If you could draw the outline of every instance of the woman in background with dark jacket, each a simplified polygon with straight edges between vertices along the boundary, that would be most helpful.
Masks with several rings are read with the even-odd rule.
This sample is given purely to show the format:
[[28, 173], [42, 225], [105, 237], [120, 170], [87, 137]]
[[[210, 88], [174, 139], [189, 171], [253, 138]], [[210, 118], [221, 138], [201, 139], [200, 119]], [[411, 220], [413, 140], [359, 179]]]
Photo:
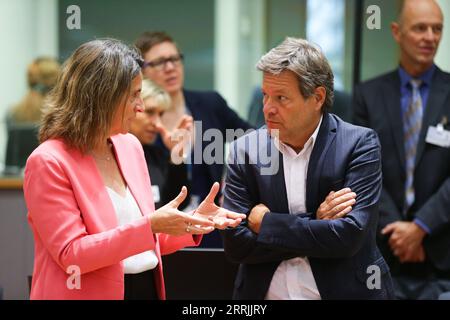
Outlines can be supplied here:
[[[143, 101], [143, 112], [136, 114], [136, 118], [131, 122], [130, 133], [136, 136], [143, 146], [145, 156], [152, 184], [152, 190], [155, 207], [158, 208], [172, 199], [177, 195], [182, 186], [189, 186], [187, 174], [186, 165], [182, 162], [172, 161], [170, 152], [176, 152], [177, 146], [181, 147], [178, 151], [182, 153], [182, 138], [192, 129], [193, 121], [191, 116], [184, 116], [175, 129], [169, 132], [161, 123], [161, 115], [171, 107], [171, 99], [167, 92], [146, 78], [142, 84], [141, 97]], [[160, 134], [166, 149], [154, 143]], [[178, 207], [183, 210], [189, 202], [189, 194], [186, 200]]]

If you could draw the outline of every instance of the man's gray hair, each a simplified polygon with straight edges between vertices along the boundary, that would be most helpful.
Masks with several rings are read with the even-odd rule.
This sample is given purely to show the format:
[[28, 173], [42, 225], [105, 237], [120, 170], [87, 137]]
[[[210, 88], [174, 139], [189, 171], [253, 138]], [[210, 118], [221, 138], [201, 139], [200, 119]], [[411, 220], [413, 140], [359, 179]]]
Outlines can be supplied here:
[[304, 98], [308, 98], [314, 94], [314, 90], [318, 87], [324, 87], [326, 91], [326, 97], [321, 111], [328, 111], [333, 104], [334, 96], [334, 77], [330, 66], [325, 56], [319, 47], [305, 40], [291, 37], [287, 37], [281, 44], [271, 50], [262, 57], [256, 66], [258, 70], [276, 75], [285, 70], [289, 70], [295, 73], [298, 77], [300, 91]]

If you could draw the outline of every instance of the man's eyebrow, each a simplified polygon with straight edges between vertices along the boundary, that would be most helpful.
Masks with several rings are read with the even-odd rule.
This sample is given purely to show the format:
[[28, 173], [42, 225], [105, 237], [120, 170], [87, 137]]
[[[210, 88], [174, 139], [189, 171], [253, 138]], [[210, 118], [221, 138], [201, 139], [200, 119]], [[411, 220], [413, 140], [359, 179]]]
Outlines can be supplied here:
[[[287, 88], [281, 87], [279, 88], [275, 88], [272, 90], [270, 90], [274, 93], [278, 93], [278, 94], [282, 93], [284, 94], [289, 92], [289, 90], [285, 89]], [[264, 93], [267, 91], [263, 89], [261, 91]]]

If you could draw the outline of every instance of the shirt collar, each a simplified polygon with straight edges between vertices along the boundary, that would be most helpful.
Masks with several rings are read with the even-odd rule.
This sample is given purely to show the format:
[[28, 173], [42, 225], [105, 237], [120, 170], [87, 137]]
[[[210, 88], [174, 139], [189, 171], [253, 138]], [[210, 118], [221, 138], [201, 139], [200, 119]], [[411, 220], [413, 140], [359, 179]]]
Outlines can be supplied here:
[[405, 69], [401, 66], [400, 65], [398, 70], [401, 82], [401, 87], [407, 87], [411, 79], [419, 79], [423, 81], [423, 83], [430, 87], [433, 76], [436, 69], [436, 65], [434, 63], [432, 66], [418, 77], [413, 78], [410, 74], [407, 73]]
[[278, 149], [283, 155], [288, 155], [294, 157], [296, 157], [302, 155], [306, 152], [313, 149], [316, 140], [318, 135], [323, 118], [322, 114], [319, 122], [315, 130], [305, 144], [302, 150], [297, 154], [294, 149], [286, 144], [280, 141], [279, 141], [278, 137], [275, 137], [275, 145]]

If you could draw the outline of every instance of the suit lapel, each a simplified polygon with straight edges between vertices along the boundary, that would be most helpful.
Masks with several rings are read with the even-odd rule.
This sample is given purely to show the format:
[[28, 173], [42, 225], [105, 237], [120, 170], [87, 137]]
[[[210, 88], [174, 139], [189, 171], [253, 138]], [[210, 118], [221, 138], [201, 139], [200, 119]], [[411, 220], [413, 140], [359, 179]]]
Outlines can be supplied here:
[[336, 134], [336, 123], [328, 113], [324, 113], [322, 123], [318, 133], [316, 142], [314, 143], [314, 147], [312, 151], [308, 166], [306, 189], [306, 207], [308, 212], [312, 212], [314, 208], [319, 207], [319, 191], [320, 179], [323, 165], [328, 149], [335, 138]]
[[391, 75], [390, 79], [383, 84], [384, 88], [383, 87], [384, 97], [385, 103], [383, 104], [385, 108], [385, 113], [388, 118], [392, 133], [392, 137], [395, 142], [400, 165], [403, 170], [405, 170], [405, 161], [404, 141], [403, 124], [401, 110], [400, 83], [400, 79], [397, 71], [394, 71]]
[[[195, 153], [198, 154], [203, 155], [204, 148], [206, 147], [205, 143], [203, 140], [203, 132], [209, 129], [212, 124], [209, 117], [209, 112], [205, 113], [202, 109], [202, 106], [195, 91], [183, 90], [183, 93], [187, 110], [192, 116], [194, 121], [201, 121], [201, 132], [196, 132], [195, 141], [197, 141], [194, 147]], [[218, 175], [214, 165], [207, 165], [206, 167], [209, 173], [212, 180], [216, 181], [220, 181], [222, 177]], [[196, 159], [194, 158], [191, 160], [196, 161]], [[202, 161], [203, 164], [203, 158]]]
[[154, 207], [149, 207], [145, 205], [149, 203], [153, 205], [153, 196], [151, 192], [144, 196], [143, 186], [139, 186], [139, 179], [136, 175], [137, 168], [132, 167], [133, 161], [130, 161], [129, 157], [133, 156], [127, 148], [127, 147], [123, 142], [121, 143], [119, 135], [115, 136], [112, 136], [111, 139], [114, 147], [114, 151], [118, 164], [120, 170], [125, 181], [137, 204], [140, 209], [142, 215], [148, 214], [150, 209], [151, 213], [154, 211]]
[[423, 153], [425, 146], [425, 140], [427, 132], [429, 126], [435, 126], [440, 122], [439, 116], [441, 113], [441, 109], [445, 107], [445, 100], [447, 96], [450, 92], [450, 88], [446, 82], [441, 79], [441, 70], [437, 67], [434, 75], [430, 90], [423, 120], [419, 139], [418, 144], [415, 164], [418, 164]]
[[194, 118], [194, 120], [198, 119], [199, 115], [198, 114], [199, 110], [198, 106], [198, 102], [194, 93], [192, 92], [184, 90], [183, 89], [183, 93], [185, 101], [186, 107], [189, 113], [191, 113], [192, 117]]
[[85, 210], [91, 211], [91, 215], [95, 217], [98, 224], [101, 225], [101, 230], [106, 230], [117, 227], [118, 223], [113, 204], [106, 189], [104, 182], [97, 167], [95, 160], [92, 155], [83, 155], [77, 151], [74, 157], [77, 164], [81, 170], [79, 170], [79, 185], [82, 186], [84, 194], [92, 199], [92, 203], [95, 203], [98, 207], [94, 207], [90, 205]]
[[272, 186], [272, 191], [274, 195], [275, 201], [274, 207], [271, 206], [271, 210], [282, 213], [289, 213], [289, 208], [286, 188], [284, 172], [283, 156], [281, 152], [275, 147], [275, 143], [273, 138], [269, 138], [271, 139], [267, 139], [267, 147], [269, 152], [273, 151], [277, 152], [279, 167], [279, 169], [275, 175], [269, 175], [270, 183], [271, 188]]

